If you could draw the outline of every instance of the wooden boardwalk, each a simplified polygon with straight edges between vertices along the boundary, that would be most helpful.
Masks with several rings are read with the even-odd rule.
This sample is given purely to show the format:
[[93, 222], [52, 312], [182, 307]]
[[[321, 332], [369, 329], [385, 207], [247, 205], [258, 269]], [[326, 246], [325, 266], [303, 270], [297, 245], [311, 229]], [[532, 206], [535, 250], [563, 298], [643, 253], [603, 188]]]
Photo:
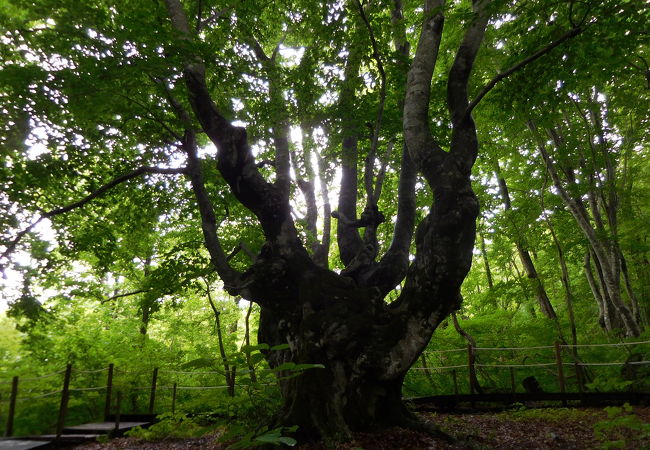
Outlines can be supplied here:
[[99, 436], [108, 435], [112, 437], [121, 436], [127, 431], [139, 426], [145, 428], [152, 425], [156, 415], [123, 415], [119, 421], [110, 421], [91, 423], [65, 427], [60, 436], [54, 434], [9, 438], [0, 439], [0, 450], [19, 450], [42, 449], [66, 447], [96, 440]]

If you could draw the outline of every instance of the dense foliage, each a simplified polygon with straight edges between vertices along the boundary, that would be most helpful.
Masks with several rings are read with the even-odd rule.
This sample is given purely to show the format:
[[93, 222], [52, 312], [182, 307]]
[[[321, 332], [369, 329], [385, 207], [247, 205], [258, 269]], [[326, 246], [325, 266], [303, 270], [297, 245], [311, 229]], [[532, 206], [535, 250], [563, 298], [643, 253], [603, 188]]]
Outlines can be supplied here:
[[[569, 344], [644, 340], [650, 313], [650, 200], [648, 7], [634, 0], [513, 2], [509, 1], [285, 1], [263, 2], [202, 0], [155, 2], [9, 1], [0, 6], [0, 112], [0, 258], [7, 315], [0, 323], [0, 378], [47, 374], [70, 363], [81, 370], [94, 370], [112, 364], [148, 376], [153, 368], [220, 371], [218, 385], [236, 382], [232, 367], [251, 369], [250, 353], [236, 353], [256, 341], [260, 310], [237, 296], [259, 303], [277, 327], [280, 300], [263, 296], [279, 286], [253, 279], [285, 276], [272, 261], [262, 274], [261, 264], [286, 251], [265, 205], [250, 197], [258, 186], [272, 186], [287, 197], [286, 219], [315, 266], [331, 269], [359, 289], [378, 289], [386, 305], [409, 301], [411, 273], [425, 254], [408, 224], [408, 173], [412, 179], [412, 222], [428, 225], [442, 199], [424, 152], [413, 151], [420, 135], [410, 133], [408, 107], [418, 102], [406, 78], [425, 30], [444, 25], [431, 74], [430, 100], [422, 105], [434, 150], [453, 155], [465, 123], [456, 117], [453, 86], [461, 49], [481, 19], [487, 22], [466, 88], [480, 148], [467, 167], [480, 207], [471, 269], [461, 289], [463, 302], [445, 298], [435, 325], [441, 324], [427, 350], [458, 348], [468, 344], [489, 347], [545, 346], [556, 340]], [[200, 111], [192, 69], [203, 64], [205, 89], [224, 123], [245, 127], [254, 167], [235, 174], [224, 160], [223, 137], [214, 137]], [[449, 373], [424, 370], [407, 374], [404, 394], [453, 391]], [[186, 411], [216, 410], [215, 404], [232, 402], [225, 390], [214, 396], [179, 399]], [[625, 352], [613, 347], [599, 355], [573, 354], [573, 358], [623, 360], [635, 352], [648, 360], [648, 346]], [[478, 383], [485, 388], [508, 389], [509, 374], [478, 371]], [[465, 356], [436, 360], [424, 353], [420, 367], [463, 364]], [[625, 383], [619, 369], [585, 374], [587, 384], [613, 377]], [[102, 403], [99, 394], [71, 409], [79, 418]], [[23, 420], [27, 432], [43, 424], [45, 405]], [[286, 356], [281, 348], [269, 357], [273, 368], [286, 361], [316, 363]], [[281, 332], [272, 327], [262, 340], [279, 345]], [[546, 384], [555, 384], [553, 377], [535, 373]], [[142, 408], [147, 399], [133, 399], [133, 408]], [[514, 363], [528, 356], [512, 354]], [[257, 409], [246, 403], [246, 415]], [[453, 276], [464, 278], [462, 267]]]

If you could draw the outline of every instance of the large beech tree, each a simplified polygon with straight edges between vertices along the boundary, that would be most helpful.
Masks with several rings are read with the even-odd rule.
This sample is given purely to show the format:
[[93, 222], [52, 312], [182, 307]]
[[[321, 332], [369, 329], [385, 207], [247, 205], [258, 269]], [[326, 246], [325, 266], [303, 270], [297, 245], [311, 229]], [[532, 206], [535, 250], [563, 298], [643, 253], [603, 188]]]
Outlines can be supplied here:
[[[334, 440], [349, 439], [351, 431], [386, 425], [422, 426], [401, 402], [401, 387], [405, 374], [424, 349], [437, 326], [461, 305], [460, 287], [471, 266], [479, 206], [469, 178], [480, 148], [472, 112], [495, 86], [522, 67], [553, 62], [558, 48], [586, 35], [614, 10], [629, 14], [633, 7], [607, 2], [595, 9], [584, 2], [513, 2], [500, 0], [400, 2], [288, 1], [266, 2], [230, 1], [93, 2], [54, 0], [37, 3], [11, 1], [3, 12], [6, 64], [2, 80], [4, 123], [3, 148], [7, 149], [5, 202], [15, 206], [3, 219], [17, 231], [5, 238], [4, 259], [24, 244], [37, 223], [49, 218], [60, 235], [59, 247], [100, 253], [106, 266], [112, 254], [98, 251], [106, 242], [87, 243], [78, 225], [92, 218], [124, 230], [148, 220], [154, 228], [180, 214], [199, 220], [211, 266], [228, 292], [261, 305], [259, 342], [289, 347], [268, 354], [272, 367], [287, 362], [323, 365], [280, 382], [284, 402], [277, 423], [299, 426], [300, 434]], [[39, 142], [46, 148], [39, 155], [23, 146]], [[338, 194], [338, 205], [333, 212], [328, 195]], [[300, 142], [290, 136], [297, 128], [303, 132]], [[21, 228], [15, 217], [32, 224]], [[105, 237], [117, 249], [121, 241]], [[146, 175], [147, 183], [133, 182]]]

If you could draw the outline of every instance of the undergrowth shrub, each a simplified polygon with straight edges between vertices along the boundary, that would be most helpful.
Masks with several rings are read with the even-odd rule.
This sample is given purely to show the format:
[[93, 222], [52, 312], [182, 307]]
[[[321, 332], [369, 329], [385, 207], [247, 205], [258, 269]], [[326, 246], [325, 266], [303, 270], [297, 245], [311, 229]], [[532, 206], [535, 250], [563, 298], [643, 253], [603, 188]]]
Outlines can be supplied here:
[[146, 429], [138, 426], [126, 432], [126, 436], [148, 441], [175, 438], [189, 438], [200, 437], [216, 428], [216, 424], [202, 423], [200, 418], [190, 417], [185, 414], [179, 413], [166, 413], [158, 416], [158, 421]]
[[644, 422], [641, 418], [634, 414], [634, 408], [627, 403], [621, 407], [617, 406], [606, 407], [607, 419], [595, 423], [594, 428], [594, 436], [602, 443], [602, 447], [606, 449], [615, 448], [622, 448], [626, 446], [630, 440], [639, 441], [650, 437], [650, 424]]

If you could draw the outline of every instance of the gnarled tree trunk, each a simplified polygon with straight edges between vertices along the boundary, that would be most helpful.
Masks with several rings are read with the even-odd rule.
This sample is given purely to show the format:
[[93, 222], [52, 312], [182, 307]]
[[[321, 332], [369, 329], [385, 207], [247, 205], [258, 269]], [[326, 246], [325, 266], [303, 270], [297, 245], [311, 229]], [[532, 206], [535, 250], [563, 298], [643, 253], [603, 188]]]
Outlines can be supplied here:
[[[215, 269], [229, 292], [261, 305], [259, 340], [272, 345], [289, 344], [287, 349], [268, 353], [269, 364], [275, 368], [285, 362], [319, 364], [324, 368], [313, 368], [296, 377], [279, 377], [284, 406], [278, 416], [278, 424], [299, 425], [300, 434], [335, 441], [349, 439], [352, 431], [390, 425], [416, 426], [417, 422], [401, 402], [401, 388], [406, 372], [421, 354], [439, 323], [460, 306], [460, 287], [470, 268], [479, 206], [471, 186], [470, 173], [478, 152], [478, 140], [471, 110], [499, 80], [553, 48], [553, 44], [496, 77], [471, 104], [468, 99], [468, 81], [487, 25], [489, 0], [473, 1], [473, 17], [468, 23], [448, 76], [447, 101], [452, 128], [449, 148], [444, 150], [430, 132], [429, 104], [432, 78], [443, 33], [444, 0], [426, 0], [421, 34], [407, 77], [403, 107], [404, 148], [401, 157], [398, 201], [393, 240], [384, 254], [380, 256], [376, 228], [386, 221], [378, 206], [385, 164], [374, 174], [379, 152], [377, 138], [383, 111], [383, 97], [379, 100], [369, 159], [364, 166], [365, 196], [358, 195], [359, 132], [354, 123], [355, 85], [360, 65], [361, 32], [365, 27], [375, 63], [382, 73], [382, 63], [366, 9], [356, 2], [358, 16], [348, 23], [353, 42], [349, 50], [340, 102], [343, 109], [350, 108], [342, 125], [342, 174], [338, 210], [331, 215], [337, 219], [339, 254], [345, 269], [338, 274], [317, 263], [298, 233], [292, 217], [289, 196], [290, 150], [286, 144], [287, 126], [280, 116], [274, 129], [276, 181], [267, 181], [258, 170], [244, 128], [233, 126], [216, 108], [207, 86], [205, 65], [197, 54], [187, 54], [183, 70], [190, 105], [201, 129], [217, 147], [217, 167], [236, 199], [257, 217], [266, 241], [251, 266], [244, 273], [230, 267], [217, 235], [214, 212], [203, 183], [192, 119], [179, 102], [171, 100], [186, 129], [182, 145], [188, 157], [188, 170], [201, 215], [205, 243]], [[181, 40], [191, 41], [193, 36], [180, 0], [165, 0], [171, 21]], [[424, 219], [415, 228], [415, 187], [417, 173], [422, 175], [433, 195]], [[401, 16], [401, 3], [396, 0], [392, 12], [396, 46], [406, 72], [409, 51]], [[259, 45], [252, 45], [268, 77], [271, 102], [282, 102], [269, 60]], [[399, 285], [399, 297], [390, 304], [383, 299]], [[359, 197], [366, 200], [362, 215], [357, 219]], [[409, 253], [415, 235], [415, 256]]]

